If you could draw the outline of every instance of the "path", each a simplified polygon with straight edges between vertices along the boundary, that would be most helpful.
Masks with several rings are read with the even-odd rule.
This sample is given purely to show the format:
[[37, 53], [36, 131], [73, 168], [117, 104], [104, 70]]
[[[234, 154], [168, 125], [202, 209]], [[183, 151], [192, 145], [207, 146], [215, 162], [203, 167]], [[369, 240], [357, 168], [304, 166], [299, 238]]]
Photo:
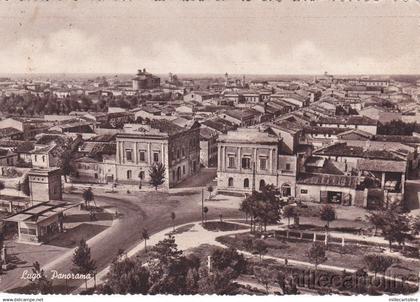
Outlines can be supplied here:
[[[180, 228], [189, 225], [194, 224], [188, 231], [179, 234], [175, 234], [174, 236], [179, 249], [184, 251], [201, 245], [206, 244], [227, 248], [227, 246], [221, 243], [216, 240], [217, 237], [237, 234], [247, 232], [244, 229], [231, 231], [208, 231], [201, 226], [201, 221], [192, 222], [179, 225], [175, 228]], [[148, 247], [154, 245], [165, 238], [170, 233], [174, 230], [170, 227], [151, 236], [147, 243]], [[324, 270], [339, 272], [342, 273], [344, 269], [348, 272], [355, 272], [355, 269], [339, 266], [320, 264], [319, 263], [318, 268]], [[309, 262], [297, 260], [288, 259], [288, 264], [296, 266], [314, 269], [315, 265]], [[132, 257], [144, 249], [144, 243], [143, 241], [127, 252], [127, 257]], [[104, 282], [110, 267], [108, 266], [97, 274], [96, 282], [99, 284]], [[285, 258], [269, 256], [265, 254], [264, 259], [271, 259], [277, 262], [284, 264]], [[239, 250], [237, 251], [250, 258], [256, 256], [244, 250]], [[394, 278], [381, 274], [377, 274], [377, 277], [383, 277], [388, 280], [394, 280]], [[94, 286], [94, 281], [92, 278], [88, 283], [89, 288]], [[279, 229], [279, 226], [271, 226], [267, 229]], [[82, 291], [86, 288], [82, 285], [77, 291]], [[405, 281], [408, 283], [417, 285], [417, 282], [413, 282]], [[227, 219], [225, 221], [233, 221], [236, 219]], [[374, 276], [373, 272], [367, 274]], [[209, 220], [210, 221], [218, 221], [217, 219]], [[397, 278], [396, 280], [400, 281], [402, 280]], [[241, 225], [245, 223], [237, 223]], [[346, 234], [349, 235], [355, 236], [351, 234]]]

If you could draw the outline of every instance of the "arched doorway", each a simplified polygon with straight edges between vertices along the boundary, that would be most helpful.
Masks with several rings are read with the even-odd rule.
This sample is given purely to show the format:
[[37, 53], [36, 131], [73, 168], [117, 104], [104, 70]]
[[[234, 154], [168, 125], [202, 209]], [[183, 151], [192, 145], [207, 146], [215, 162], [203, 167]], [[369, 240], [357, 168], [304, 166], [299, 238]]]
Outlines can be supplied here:
[[281, 192], [283, 197], [287, 197], [291, 196], [291, 188], [290, 184], [289, 184], [286, 183], [281, 186]]
[[249, 188], [249, 179], [247, 178], [244, 179], [244, 185], [243, 183], [244, 188]]
[[259, 190], [261, 191], [266, 185], [265, 180], [263, 179], [261, 179], [259, 183]]

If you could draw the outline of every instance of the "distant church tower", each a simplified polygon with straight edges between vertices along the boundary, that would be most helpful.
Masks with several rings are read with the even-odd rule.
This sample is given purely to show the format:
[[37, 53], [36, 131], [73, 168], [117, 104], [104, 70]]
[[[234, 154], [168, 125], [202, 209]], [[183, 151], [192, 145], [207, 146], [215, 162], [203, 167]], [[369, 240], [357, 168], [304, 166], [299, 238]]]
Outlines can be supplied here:
[[245, 75], [242, 76], [241, 84], [242, 88], [245, 87]]
[[225, 86], [227, 87], [229, 83], [229, 77], [227, 71], [225, 74]]

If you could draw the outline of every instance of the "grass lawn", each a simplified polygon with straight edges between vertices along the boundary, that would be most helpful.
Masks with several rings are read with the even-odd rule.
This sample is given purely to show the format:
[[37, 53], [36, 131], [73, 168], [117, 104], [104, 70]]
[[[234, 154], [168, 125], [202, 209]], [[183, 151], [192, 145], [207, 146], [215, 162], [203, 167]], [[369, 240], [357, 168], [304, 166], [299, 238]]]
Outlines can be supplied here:
[[230, 223], [222, 221], [208, 221], [210, 222], [205, 222], [203, 226], [204, 228], [205, 229], [209, 231], [225, 231], [244, 230], [249, 228], [246, 226], [233, 223]]
[[[358, 269], [366, 266], [363, 260], [364, 255], [371, 253], [381, 253], [384, 249], [376, 246], [358, 245], [347, 245], [343, 250], [339, 244], [334, 244], [330, 243], [326, 253], [327, 259], [323, 264], [338, 266], [342, 266], [348, 268]], [[302, 261], [309, 261], [307, 253], [313, 242], [307, 241], [288, 239], [267, 238], [263, 240], [267, 244], [268, 250], [267, 255], [275, 257], [285, 258]], [[218, 237], [216, 240], [230, 247], [233, 247], [240, 250], [245, 250], [249, 252], [254, 252], [246, 240], [258, 238], [248, 233], [238, 234]], [[399, 265], [398, 264], [399, 270], [398, 272], [404, 275], [413, 274], [418, 274], [420, 270], [419, 261], [417, 260], [411, 260], [401, 259]]]

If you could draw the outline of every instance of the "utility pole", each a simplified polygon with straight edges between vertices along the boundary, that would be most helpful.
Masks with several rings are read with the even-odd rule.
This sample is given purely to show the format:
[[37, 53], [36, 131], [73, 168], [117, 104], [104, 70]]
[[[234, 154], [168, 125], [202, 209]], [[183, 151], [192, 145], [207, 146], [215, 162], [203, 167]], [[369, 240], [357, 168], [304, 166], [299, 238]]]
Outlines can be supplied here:
[[202, 188], [201, 201], [201, 214], [202, 226], [204, 222], [204, 188]]

